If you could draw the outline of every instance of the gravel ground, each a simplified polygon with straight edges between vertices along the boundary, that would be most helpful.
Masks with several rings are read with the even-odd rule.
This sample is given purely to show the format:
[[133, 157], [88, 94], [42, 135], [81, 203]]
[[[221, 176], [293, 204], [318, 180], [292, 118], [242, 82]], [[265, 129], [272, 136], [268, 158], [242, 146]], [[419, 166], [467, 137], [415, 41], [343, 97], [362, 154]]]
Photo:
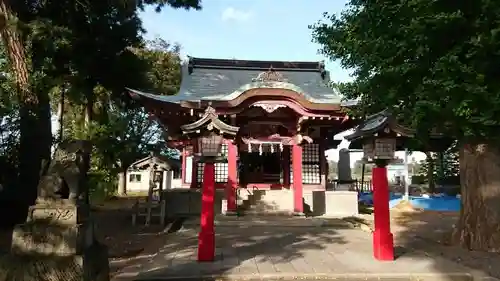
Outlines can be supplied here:
[[142, 223], [138, 223], [137, 226], [132, 226], [131, 220], [133, 200], [125, 198], [116, 200], [94, 208], [94, 217], [96, 225], [96, 233], [98, 240], [108, 246], [110, 261], [111, 273], [114, 273], [128, 264], [139, 259], [148, 259], [157, 252], [158, 248], [162, 246], [165, 242], [166, 236], [163, 226], [156, 224], [146, 227]]
[[[500, 253], [492, 253], [466, 250], [459, 247], [450, 245], [450, 238], [453, 227], [458, 218], [459, 214], [454, 212], [417, 211], [402, 207], [398, 210], [391, 210], [391, 229], [395, 237], [396, 243], [404, 247], [421, 250], [431, 254], [438, 255], [468, 267], [482, 271], [496, 278], [500, 278]], [[372, 224], [373, 220], [373, 215], [360, 215], [368, 224]]]

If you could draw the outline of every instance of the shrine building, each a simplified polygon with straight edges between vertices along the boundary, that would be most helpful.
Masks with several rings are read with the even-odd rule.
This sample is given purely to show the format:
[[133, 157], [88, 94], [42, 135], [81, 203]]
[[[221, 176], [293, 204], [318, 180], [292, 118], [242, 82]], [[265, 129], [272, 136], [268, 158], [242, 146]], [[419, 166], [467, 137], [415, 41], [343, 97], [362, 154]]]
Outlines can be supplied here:
[[[264, 205], [272, 211], [296, 213], [303, 213], [312, 208], [314, 192], [326, 192], [328, 170], [325, 151], [337, 147], [339, 142], [333, 136], [354, 126], [356, 120], [349, 119], [343, 109], [356, 103], [346, 101], [329, 85], [330, 77], [323, 62], [252, 61], [247, 60], [192, 58], [182, 65], [182, 81], [178, 95], [164, 96], [159, 93], [148, 93], [128, 88], [128, 93], [144, 107], [165, 128], [168, 145], [182, 150], [182, 186], [187, 189], [195, 190], [201, 187], [204, 163], [196, 160], [197, 146], [196, 137], [210, 133], [224, 135], [223, 153], [228, 159], [223, 163], [216, 163], [215, 172], [216, 188], [221, 191], [225, 211], [234, 211], [248, 200], [247, 205]], [[354, 191], [348, 198], [357, 206], [357, 195]], [[341, 202], [346, 195], [345, 193], [338, 193]]]

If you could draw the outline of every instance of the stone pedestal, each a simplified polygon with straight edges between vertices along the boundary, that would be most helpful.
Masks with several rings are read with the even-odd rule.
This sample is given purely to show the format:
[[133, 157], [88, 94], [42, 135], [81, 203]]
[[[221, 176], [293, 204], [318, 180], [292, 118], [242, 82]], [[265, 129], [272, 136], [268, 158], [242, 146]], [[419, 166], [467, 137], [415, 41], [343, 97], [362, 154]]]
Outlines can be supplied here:
[[88, 210], [84, 210], [85, 206], [78, 206], [66, 200], [59, 200], [51, 203], [46, 202], [30, 207], [26, 224], [16, 226], [13, 232], [11, 252], [21, 254], [25, 253], [46, 254], [54, 254], [59, 256], [81, 254], [83, 250], [92, 244], [93, 234], [93, 228], [92, 224], [88, 219]]
[[357, 192], [353, 191], [325, 191], [325, 216], [334, 217], [344, 217], [355, 216], [359, 214], [358, 207], [358, 196]]
[[0, 273], [4, 274], [4, 278], [0, 275], [0, 281], [15, 280], [40, 280], [63, 281], [73, 280], [94, 281], [109, 281], [109, 265], [107, 247], [99, 243], [94, 236], [94, 227], [89, 206], [84, 202], [86, 181], [85, 170], [85, 151], [88, 151], [88, 142], [77, 140], [63, 142], [56, 150], [54, 158], [51, 162], [47, 172], [41, 179], [39, 186], [39, 196], [35, 205], [29, 208], [26, 222], [13, 228], [10, 253], [0, 257]]
[[32, 206], [29, 211], [27, 223], [16, 226], [13, 231], [10, 257], [14, 260], [22, 261], [23, 265], [27, 272], [37, 278], [49, 271], [54, 278], [49, 280], [64, 280], [105, 281], [109, 280], [109, 265], [107, 251], [107, 247], [98, 243], [94, 236], [94, 226], [85, 205], [79, 206], [66, 200], [59, 200], [50, 203], [46, 202]]

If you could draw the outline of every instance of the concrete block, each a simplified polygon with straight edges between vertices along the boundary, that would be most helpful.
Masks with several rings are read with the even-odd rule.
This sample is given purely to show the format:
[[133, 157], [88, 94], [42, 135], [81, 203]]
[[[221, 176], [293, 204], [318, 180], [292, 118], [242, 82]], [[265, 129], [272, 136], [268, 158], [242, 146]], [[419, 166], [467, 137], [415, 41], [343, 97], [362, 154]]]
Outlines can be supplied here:
[[325, 191], [325, 214], [323, 215], [330, 216], [345, 217], [350, 216], [354, 216], [359, 214], [358, 205], [358, 196], [357, 192], [353, 191]]

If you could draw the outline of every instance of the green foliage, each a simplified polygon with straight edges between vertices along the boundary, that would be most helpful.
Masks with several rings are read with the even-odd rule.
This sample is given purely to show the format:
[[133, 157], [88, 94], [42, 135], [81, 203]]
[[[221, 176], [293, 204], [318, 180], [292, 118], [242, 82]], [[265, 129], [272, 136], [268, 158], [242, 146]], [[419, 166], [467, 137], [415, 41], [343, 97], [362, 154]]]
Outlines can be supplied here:
[[2, 169], [2, 173], [0, 173], [0, 182], [4, 187], [8, 187], [17, 181], [19, 160], [18, 158], [19, 144], [19, 123], [18, 104], [15, 97], [15, 85], [9, 72], [5, 50], [3, 44], [0, 47], [0, 169]]
[[449, 136], [468, 141], [495, 141], [500, 135], [500, 83], [498, 79], [500, 58], [500, 29], [496, 23], [500, 22], [500, 2], [483, 0], [471, 1], [424, 0], [398, 1], [376, 1], [352, 0], [340, 16], [325, 13], [325, 18], [311, 27], [314, 41], [321, 45], [321, 53], [332, 59], [340, 60], [343, 66], [354, 71], [355, 82], [339, 85], [343, 94], [350, 98], [362, 98], [356, 113], [361, 115], [388, 107], [417, 131], [419, 138], [425, 141], [431, 130], [435, 128]]
[[413, 175], [411, 178], [411, 184], [422, 185], [426, 183], [427, 183], [427, 176], [425, 175]]
[[[114, 181], [110, 177], [113, 166], [105, 159], [110, 159], [106, 153], [118, 158], [113, 162], [126, 163], [124, 159], [128, 159], [144, 153], [143, 144], [151, 141], [158, 145], [158, 137], [147, 138], [149, 131], [140, 138], [136, 136], [129, 138], [130, 134], [146, 131], [145, 127], [130, 129], [138, 123], [150, 126], [150, 122], [138, 122], [139, 119], [147, 120], [147, 116], [140, 110], [123, 111], [123, 87], [133, 87], [158, 91], [167, 94], [175, 93], [180, 81], [178, 46], [170, 46], [167, 42], [160, 40], [153, 43], [154, 48], [146, 51], [144, 47], [151, 44], [143, 40], [143, 30], [138, 14], [147, 5], [153, 5], [159, 10], [165, 7], [192, 9], [200, 10], [201, 0], [100, 1], [96, 0], [70, 1], [59, 1], [51, 0], [39, 2], [25, 1], [6, 1], [1, 4], [9, 5], [17, 19], [1, 27], [16, 31], [21, 35], [21, 42], [17, 46], [25, 50], [27, 58], [19, 63], [28, 66], [30, 89], [40, 97], [49, 97], [53, 112], [60, 102], [61, 91], [65, 91], [64, 132], [66, 137], [91, 138], [97, 145], [93, 152], [93, 164], [91, 172], [98, 174], [103, 181]], [[11, 79], [14, 69], [8, 64], [2, 48], [0, 54], [0, 167], [5, 172], [1, 175], [17, 176], [18, 168], [19, 128], [16, 86]], [[41, 111], [49, 107], [49, 100], [43, 99], [38, 102], [36, 111]], [[119, 135], [126, 144], [118, 144], [105, 138], [117, 140], [119, 128], [128, 133]], [[30, 130], [50, 130], [50, 128], [24, 127], [23, 135], [30, 135]], [[40, 147], [32, 146], [28, 151], [32, 158], [39, 154]], [[88, 117], [85, 121], [86, 105], [91, 109]], [[45, 123], [49, 124], [49, 113], [39, 118], [46, 118]], [[151, 134], [158, 136], [157, 127]]]
[[[166, 148], [163, 138], [164, 129], [160, 127], [154, 120], [150, 119], [143, 108], [127, 106], [118, 99], [113, 99], [113, 93], [102, 87], [95, 87], [94, 92], [95, 99], [94, 106], [94, 118], [89, 127], [80, 126], [83, 121], [82, 111], [84, 107], [73, 102], [67, 105], [64, 122], [64, 134], [68, 137], [79, 137], [83, 136], [90, 137], [94, 145], [92, 156], [91, 179], [90, 186], [95, 197], [105, 197], [115, 193], [117, 185], [117, 174], [125, 169], [135, 161], [148, 155], [150, 151], [155, 151], [176, 156], [172, 151]], [[152, 48], [136, 48], [131, 51], [148, 67], [143, 75], [148, 78], [146, 88], [154, 92], [160, 92], [166, 94], [176, 94], [180, 84], [180, 68], [179, 47], [170, 45], [166, 41], [158, 39], [147, 45]]]
[[429, 163], [431, 160], [434, 166], [433, 174], [433, 178], [439, 183], [443, 182], [447, 182], [449, 178], [458, 177], [459, 175], [459, 159], [458, 152], [455, 147], [453, 147], [444, 152], [441, 157], [438, 153], [432, 153], [430, 159], [423, 160], [421, 164], [421, 168], [419, 172], [419, 175], [426, 177], [429, 171]]

